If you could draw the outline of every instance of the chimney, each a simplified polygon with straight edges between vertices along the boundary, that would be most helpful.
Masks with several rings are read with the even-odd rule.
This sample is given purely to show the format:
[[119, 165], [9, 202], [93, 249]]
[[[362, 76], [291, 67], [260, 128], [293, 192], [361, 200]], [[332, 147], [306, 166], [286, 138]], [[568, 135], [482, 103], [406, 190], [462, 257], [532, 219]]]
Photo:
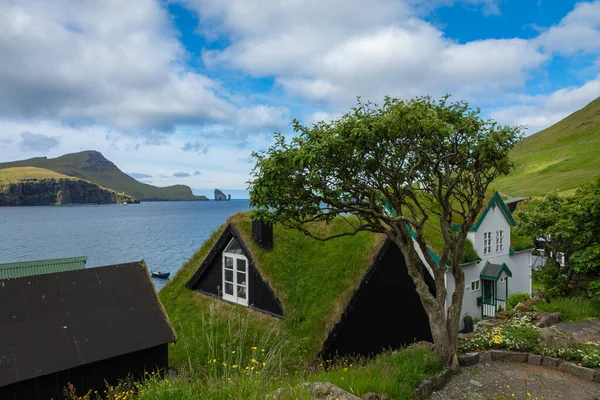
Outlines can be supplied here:
[[254, 239], [259, 245], [261, 247], [266, 250], [271, 250], [273, 247], [273, 229], [272, 224], [268, 224], [259, 220], [252, 220], [252, 234]]

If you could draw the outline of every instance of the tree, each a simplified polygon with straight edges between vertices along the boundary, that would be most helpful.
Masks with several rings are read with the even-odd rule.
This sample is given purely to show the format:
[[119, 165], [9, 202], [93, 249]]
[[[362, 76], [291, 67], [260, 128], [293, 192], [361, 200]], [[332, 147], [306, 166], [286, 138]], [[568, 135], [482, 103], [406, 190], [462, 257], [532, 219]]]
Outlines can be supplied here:
[[[490, 120], [481, 119], [479, 110], [472, 110], [465, 102], [449, 102], [449, 95], [438, 101], [423, 96], [407, 101], [387, 97], [381, 107], [359, 99], [356, 107], [337, 120], [306, 127], [295, 120], [291, 123], [298, 135], [288, 143], [280, 133], [275, 133], [276, 143], [267, 150], [252, 155], [257, 159], [250, 182], [250, 198], [256, 217], [297, 229], [318, 240], [327, 240], [364, 231], [382, 233], [388, 236], [403, 253], [408, 271], [429, 319], [435, 350], [451, 368], [458, 368], [456, 349], [463, 294], [461, 290], [453, 292], [451, 306], [445, 310], [446, 290], [444, 280], [445, 268], [451, 272], [459, 289], [465, 286], [461, 262], [467, 234], [483, 206], [486, 189], [496, 177], [508, 173], [511, 168], [508, 152], [518, 139], [521, 128], [499, 126]], [[322, 237], [309, 229], [313, 221], [328, 221], [337, 217], [344, 218], [349, 226], [346, 232], [330, 237]], [[437, 263], [427, 250], [426, 225], [434, 226], [443, 237], [444, 245]], [[433, 272], [436, 294], [432, 295], [425, 281], [423, 264], [415, 243]], [[452, 228], [456, 222], [462, 223], [458, 230]]]
[[[571, 197], [562, 197], [555, 191], [541, 197], [527, 201], [516, 211], [517, 225], [517, 232], [534, 240], [544, 238], [544, 251], [548, 261], [541, 271], [542, 280], [548, 297], [554, 297], [565, 295], [570, 287], [579, 286], [595, 299], [600, 301], [600, 175], [589, 184], [580, 186]], [[556, 260], [557, 253], [563, 253], [564, 266], [560, 265]]]

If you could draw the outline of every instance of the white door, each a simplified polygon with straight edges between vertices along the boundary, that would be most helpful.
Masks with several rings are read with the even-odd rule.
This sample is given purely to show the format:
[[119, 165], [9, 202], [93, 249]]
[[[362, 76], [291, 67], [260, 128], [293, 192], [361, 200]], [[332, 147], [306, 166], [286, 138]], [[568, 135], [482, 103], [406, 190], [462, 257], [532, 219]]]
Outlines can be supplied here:
[[242, 255], [230, 253], [223, 253], [223, 299], [247, 306], [248, 304], [248, 265], [246, 257]]

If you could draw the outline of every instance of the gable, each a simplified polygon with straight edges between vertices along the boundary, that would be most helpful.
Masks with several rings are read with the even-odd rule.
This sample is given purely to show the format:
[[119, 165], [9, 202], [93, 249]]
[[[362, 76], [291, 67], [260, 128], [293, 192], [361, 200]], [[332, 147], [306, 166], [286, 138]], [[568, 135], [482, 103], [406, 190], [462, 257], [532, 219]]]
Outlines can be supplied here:
[[218, 298], [224, 299], [223, 254], [236, 254], [247, 258], [247, 291], [249, 307], [278, 317], [284, 317], [284, 312], [281, 303], [268, 283], [263, 277], [256, 265], [242, 237], [232, 224], [228, 224], [215, 244], [196, 272], [189, 281], [186, 286], [190, 289]]
[[175, 341], [176, 337], [145, 267], [138, 262], [125, 264], [2, 280], [0, 294], [0, 348], [0, 387], [13, 383], [103, 360]]
[[480, 216], [475, 224], [471, 227], [470, 231], [478, 231], [480, 227], [490, 212], [494, 214], [499, 213], [504, 217], [506, 221], [509, 226], [515, 226], [515, 222], [513, 217], [503, 200], [501, 198], [498, 192], [495, 192], [485, 208], [483, 210]]

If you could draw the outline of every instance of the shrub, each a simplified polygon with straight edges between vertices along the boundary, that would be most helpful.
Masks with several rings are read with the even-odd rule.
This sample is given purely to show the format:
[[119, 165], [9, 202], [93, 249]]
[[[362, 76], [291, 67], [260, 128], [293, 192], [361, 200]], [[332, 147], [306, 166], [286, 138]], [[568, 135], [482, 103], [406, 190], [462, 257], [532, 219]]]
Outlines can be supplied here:
[[517, 293], [510, 295], [507, 299], [507, 309], [510, 310], [512, 309], [519, 303], [527, 300], [530, 299], [530, 295], [527, 293]]
[[540, 329], [531, 324], [532, 319], [529, 314], [515, 314], [509, 322], [501, 326], [496, 327], [491, 331], [477, 334], [472, 338], [459, 344], [459, 352], [463, 353], [471, 351], [476, 351], [490, 349], [505, 349], [515, 351], [531, 351], [537, 348], [537, 342]]
[[538, 303], [531, 308], [535, 311], [554, 312], [561, 312], [564, 321], [579, 322], [591, 317], [600, 317], [600, 304], [586, 297], [578, 296], [580, 297], [572, 297], [556, 299], [547, 303]]

